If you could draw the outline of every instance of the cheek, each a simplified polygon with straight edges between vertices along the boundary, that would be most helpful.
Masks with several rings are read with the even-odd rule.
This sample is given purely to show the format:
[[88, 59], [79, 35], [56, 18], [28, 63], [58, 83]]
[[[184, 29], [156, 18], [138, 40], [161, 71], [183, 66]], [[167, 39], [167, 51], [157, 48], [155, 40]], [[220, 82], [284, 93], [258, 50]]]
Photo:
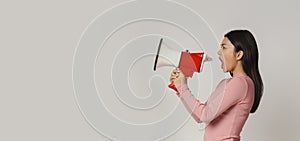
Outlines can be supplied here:
[[223, 68], [227, 71], [230, 71], [234, 68], [235, 64], [235, 60], [233, 55], [231, 54], [224, 54], [224, 67], [226, 68]]

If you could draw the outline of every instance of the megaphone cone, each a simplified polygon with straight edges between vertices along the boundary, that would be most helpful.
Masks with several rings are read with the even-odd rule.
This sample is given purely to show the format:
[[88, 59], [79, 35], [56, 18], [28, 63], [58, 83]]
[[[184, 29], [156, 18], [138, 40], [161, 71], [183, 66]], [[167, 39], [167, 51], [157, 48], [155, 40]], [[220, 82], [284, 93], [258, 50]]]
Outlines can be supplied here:
[[181, 55], [180, 51], [175, 50], [171, 48], [167, 45], [164, 42], [163, 44], [163, 40], [161, 37], [159, 44], [155, 60], [154, 65], [154, 70], [155, 72], [157, 68], [166, 66], [177, 67], [180, 61]]

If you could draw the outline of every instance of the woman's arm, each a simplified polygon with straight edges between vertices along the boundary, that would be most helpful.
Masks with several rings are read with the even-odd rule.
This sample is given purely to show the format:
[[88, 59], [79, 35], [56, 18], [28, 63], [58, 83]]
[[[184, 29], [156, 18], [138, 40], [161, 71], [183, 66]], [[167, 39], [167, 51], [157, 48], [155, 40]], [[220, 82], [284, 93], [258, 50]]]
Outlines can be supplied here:
[[192, 94], [187, 85], [186, 83], [182, 85], [177, 88], [178, 92], [178, 95], [182, 101], [187, 110], [198, 123], [203, 122], [209, 123], [209, 122], [213, 120], [232, 106], [234, 105], [243, 99], [246, 95], [248, 87], [245, 79], [239, 77], [235, 77], [230, 80], [224, 80], [220, 82], [216, 89], [210, 96], [207, 101], [208, 102], [203, 103], [199, 102]]

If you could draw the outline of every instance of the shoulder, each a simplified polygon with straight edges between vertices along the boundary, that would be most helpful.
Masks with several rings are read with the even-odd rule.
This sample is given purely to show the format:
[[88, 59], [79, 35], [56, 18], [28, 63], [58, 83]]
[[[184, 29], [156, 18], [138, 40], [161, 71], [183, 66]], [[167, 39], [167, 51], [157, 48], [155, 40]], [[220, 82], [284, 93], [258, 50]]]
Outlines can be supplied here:
[[235, 76], [237, 77], [233, 77], [229, 79], [228, 79], [227, 83], [230, 84], [246, 85], [247, 85], [247, 82], [248, 76]]
[[217, 84], [217, 88], [229, 89], [233, 88], [234, 89], [244, 89], [244, 90], [248, 88], [250, 83], [248, 82], [250, 81], [252, 82], [251, 78], [247, 76], [236, 76], [238, 77], [226, 78], [220, 81], [218, 85]]
[[232, 84], [236, 85], [234, 84], [240, 84], [240, 85], [248, 83], [246, 81], [247, 76], [236, 76], [238, 77], [226, 78], [220, 81], [218, 85], [228, 85], [226, 84], [234, 85]]
[[249, 85], [248, 81], [251, 80], [248, 76], [235, 76], [237, 77], [233, 77], [226, 80], [228, 81], [225, 81], [226, 85], [225, 83], [226, 86], [224, 86], [228, 89], [233, 89], [241, 91], [247, 91], [247, 90], [249, 86], [247, 85]]

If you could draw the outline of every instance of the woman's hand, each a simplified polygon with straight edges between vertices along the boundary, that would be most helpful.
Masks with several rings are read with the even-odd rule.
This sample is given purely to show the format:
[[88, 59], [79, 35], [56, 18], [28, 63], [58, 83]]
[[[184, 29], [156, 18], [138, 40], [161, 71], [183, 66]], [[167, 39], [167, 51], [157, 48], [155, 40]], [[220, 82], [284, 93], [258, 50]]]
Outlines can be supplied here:
[[180, 70], [181, 69], [177, 68], [173, 70], [170, 77], [170, 82], [174, 84], [176, 88], [177, 88], [182, 85], [185, 84], [187, 84], [187, 79], [184, 75]]

